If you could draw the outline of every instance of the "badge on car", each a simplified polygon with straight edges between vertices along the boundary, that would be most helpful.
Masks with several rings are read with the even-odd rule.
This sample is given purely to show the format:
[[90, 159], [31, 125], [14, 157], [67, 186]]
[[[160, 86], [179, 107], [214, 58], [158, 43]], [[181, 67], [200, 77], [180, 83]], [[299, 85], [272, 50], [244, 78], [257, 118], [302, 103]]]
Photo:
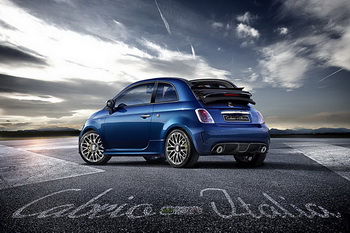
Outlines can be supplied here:
[[245, 122], [250, 121], [248, 116], [247, 115], [235, 114], [231, 114], [229, 115], [223, 115], [225, 121], [243, 121]]

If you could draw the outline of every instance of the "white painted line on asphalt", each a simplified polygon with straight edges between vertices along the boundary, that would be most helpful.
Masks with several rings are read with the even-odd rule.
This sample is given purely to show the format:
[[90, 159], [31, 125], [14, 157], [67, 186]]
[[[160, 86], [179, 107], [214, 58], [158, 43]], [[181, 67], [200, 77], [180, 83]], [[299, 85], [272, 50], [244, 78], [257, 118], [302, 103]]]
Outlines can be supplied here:
[[23, 186], [21, 185], [33, 184], [48, 181], [56, 180], [90, 174], [104, 172], [104, 170], [98, 169], [59, 159], [50, 157], [16, 148], [0, 145], [0, 190], [12, 187]]
[[318, 142], [293, 142], [289, 143], [283, 143], [299, 151], [308, 157], [338, 174], [344, 178], [350, 181], [350, 149], [345, 147], [335, 146], [330, 144]]
[[77, 149], [78, 152], [78, 146], [76, 142], [74, 145], [50, 145], [30, 146], [23, 146], [16, 147], [16, 148], [24, 150], [53, 150], [70, 149]]
[[298, 151], [292, 148], [288, 148], [278, 149], [271, 148], [270, 150], [269, 148], [269, 153], [280, 154], [293, 154], [300, 153], [300, 151]]

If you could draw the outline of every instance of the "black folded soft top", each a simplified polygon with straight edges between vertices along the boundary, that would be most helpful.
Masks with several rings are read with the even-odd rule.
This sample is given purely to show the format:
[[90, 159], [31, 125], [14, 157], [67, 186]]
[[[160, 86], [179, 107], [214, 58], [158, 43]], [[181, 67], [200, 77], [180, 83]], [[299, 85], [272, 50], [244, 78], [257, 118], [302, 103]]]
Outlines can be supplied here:
[[246, 91], [243, 91], [243, 88], [235, 86], [234, 84], [230, 82], [225, 80], [205, 79], [200, 80], [194, 80], [190, 81], [192, 85], [191, 88], [195, 95], [205, 104], [216, 102], [223, 102], [221, 101], [230, 102], [237, 102], [247, 104], [249, 103], [254, 104], [256, 103], [251, 98], [252, 94]]

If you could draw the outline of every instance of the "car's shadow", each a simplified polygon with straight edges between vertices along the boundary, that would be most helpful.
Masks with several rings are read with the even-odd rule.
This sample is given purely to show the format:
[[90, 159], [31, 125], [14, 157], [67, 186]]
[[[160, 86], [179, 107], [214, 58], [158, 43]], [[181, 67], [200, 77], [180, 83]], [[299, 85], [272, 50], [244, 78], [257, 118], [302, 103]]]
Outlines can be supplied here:
[[151, 163], [144, 161], [135, 161], [130, 160], [130, 161], [111, 161], [101, 167], [107, 166], [111, 166], [126, 167], [170, 167], [170, 166], [167, 162], [157, 163]]
[[[242, 169], [247, 170], [245, 169], [256, 170], [286, 170], [299, 171], [297, 170], [304, 171], [324, 171], [328, 169], [316, 163], [309, 164], [297, 163], [279, 162], [267, 161], [262, 165], [258, 167], [242, 167], [238, 165], [235, 161], [198, 161], [195, 167], [191, 168], [185, 168], [186, 170], [189, 169]], [[173, 169], [167, 162], [157, 163], [154, 164], [143, 161], [127, 160], [129, 161], [111, 161], [105, 165], [101, 166], [95, 166], [100, 168], [107, 167], [134, 167], [155, 168], [166, 168]]]

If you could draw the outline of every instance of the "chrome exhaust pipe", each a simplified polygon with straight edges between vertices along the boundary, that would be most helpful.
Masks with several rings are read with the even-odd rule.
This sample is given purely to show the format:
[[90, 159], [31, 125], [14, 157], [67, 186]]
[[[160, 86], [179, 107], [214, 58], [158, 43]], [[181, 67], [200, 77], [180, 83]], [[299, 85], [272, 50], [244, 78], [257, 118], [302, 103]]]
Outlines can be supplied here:
[[216, 149], [216, 153], [219, 154], [221, 154], [224, 150], [223, 146], [218, 146]]
[[267, 151], [267, 147], [265, 146], [264, 146], [260, 149], [260, 153], [265, 153]]

